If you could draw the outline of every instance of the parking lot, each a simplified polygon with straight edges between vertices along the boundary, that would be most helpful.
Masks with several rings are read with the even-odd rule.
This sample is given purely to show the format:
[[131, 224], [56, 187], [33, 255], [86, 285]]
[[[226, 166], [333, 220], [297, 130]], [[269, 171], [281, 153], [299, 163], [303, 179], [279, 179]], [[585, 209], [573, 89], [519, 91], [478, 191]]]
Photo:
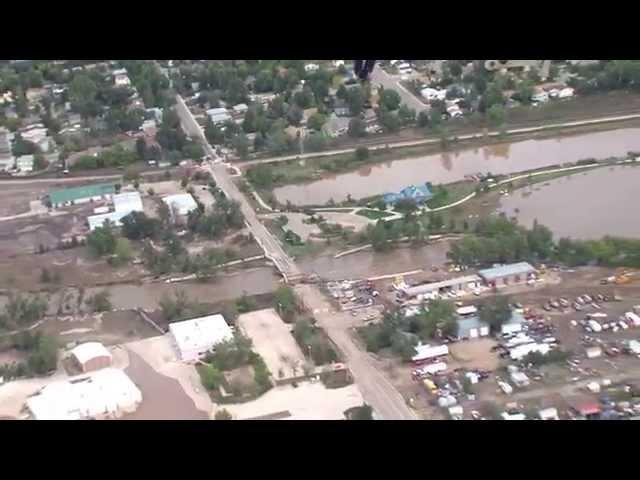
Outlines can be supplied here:
[[273, 377], [280, 380], [298, 376], [302, 373], [302, 366], [305, 361], [304, 355], [293, 337], [289, 327], [281, 318], [274, 309], [270, 308], [243, 314], [238, 317], [238, 325], [242, 332], [252, 340], [254, 349], [264, 360]]

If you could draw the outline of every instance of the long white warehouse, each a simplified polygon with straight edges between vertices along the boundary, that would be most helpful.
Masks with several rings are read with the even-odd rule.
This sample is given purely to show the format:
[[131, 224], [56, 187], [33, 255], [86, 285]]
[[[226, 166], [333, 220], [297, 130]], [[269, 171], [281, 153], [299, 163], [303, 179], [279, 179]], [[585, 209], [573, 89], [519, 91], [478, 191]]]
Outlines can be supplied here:
[[142, 400], [142, 393], [123, 371], [112, 368], [106, 368], [95, 372], [90, 375], [80, 376], [71, 378], [67, 381], [60, 381], [52, 383], [46, 386], [36, 395], [27, 400], [27, 407], [34, 419], [39, 420], [76, 420], [118, 418], [124, 414], [135, 411]]

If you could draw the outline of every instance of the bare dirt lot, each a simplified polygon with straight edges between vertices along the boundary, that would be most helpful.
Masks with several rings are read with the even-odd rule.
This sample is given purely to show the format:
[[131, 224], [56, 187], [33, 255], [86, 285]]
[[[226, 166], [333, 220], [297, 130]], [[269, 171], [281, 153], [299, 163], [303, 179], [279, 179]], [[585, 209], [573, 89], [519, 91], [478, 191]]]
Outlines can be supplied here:
[[242, 420], [255, 419], [273, 416], [281, 419], [292, 420], [344, 420], [344, 412], [350, 408], [363, 405], [362, 395], [355, 384], [336, 389], [327, 389], [321, 382], [304, 382], [297, 387], [289, 386], [282, 386], [274, 388], [256, 400], [242, 404], [235, 404], [225, 405], [226, 409], [232, 414], [233, 418]]
[[269, 308], [240, 315], [237, 322], [240, 328], [252, 341], [256, 352], [262, 356], [268, 368], [274, 377], [281, 379], [294, 376], [293, 367], [298, 373], [304, 361], [304, 356], [289, 329], [274, 309]]

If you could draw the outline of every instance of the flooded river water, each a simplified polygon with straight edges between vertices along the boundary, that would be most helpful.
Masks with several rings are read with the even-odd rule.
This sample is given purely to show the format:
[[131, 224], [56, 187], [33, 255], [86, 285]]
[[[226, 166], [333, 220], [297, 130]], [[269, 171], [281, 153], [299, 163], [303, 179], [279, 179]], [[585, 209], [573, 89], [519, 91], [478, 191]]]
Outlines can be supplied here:
[[597, 239], [607, 235], [640, 238], [640, 206], [638, 199], [640, 188], [640, 167], [617, 166], [608, 168], [602, 168], [553, 180], [518, 190], [508, 197], [501, 197], [501, 208], [509, 217], [516, 216], [521, 224], [530, 227], [535, 219], [540, 223], [550, 228], [556, 238], [569, 237], [580, 239]]
[[[113, 285], [107, 288], [111, 294], [111, 302], [114, 308], [120, 309], [147, 308], [153, 309], [158, 307], [160, 299], [165, 295], [172, 295], [177, 290], [185, 290], [189, 297], [204, 302], [212, 303], [237, 298], [245, 292], [249, 295], [264, 294], [275, 290], [278, 286], [279, 278], [274, 269], [270, 267], [261, 267], [253, 269], [244, 270], [231, 274], [219, 276], [212, 283], [184, 282], [170, 284], [162, 283], [152, 283], [140, 285], [130, 284]], [[87, 298], [104, 289], [105, 288], [88, 288], [85, 294]]]
[[381, 253], [368, 250], [359, 252], [336, 259], [332, 256], [325, 256], [312, 259], [302, 259], [298, 262], [305, 273], [315, 273], [324, 279], [335, 280], [366, 278], [421, 269], [427, 269], [434, 265], [440, 266], [447, 260], [446, 256], [450, 243], [446, 241], [440, 241], [424, 247], [416, 248], [400, 248]]
[[337, 202], [346, 199], [349, 194], [356, 199], [399, 190], [409, 185], [428, 182], [435, 184], [448, 183], [464, 179], [466, 175], [481, 173], [508, 174], [558, 164], [569, 163], [588, 158], [598, 159], [624, 155], [629, 151], [640, 151], [640, 128], [627, 128], [561, 137], [497, 144], [471, 149], [465, 149], [365, 166], [356, 171], [337, 175], [327, 175], [323, 179], [301, 185], [288, 185], [274, 189], [274, 194], [281, 203], [291, 202], [298, 205], [324, 204], [331, 199]]

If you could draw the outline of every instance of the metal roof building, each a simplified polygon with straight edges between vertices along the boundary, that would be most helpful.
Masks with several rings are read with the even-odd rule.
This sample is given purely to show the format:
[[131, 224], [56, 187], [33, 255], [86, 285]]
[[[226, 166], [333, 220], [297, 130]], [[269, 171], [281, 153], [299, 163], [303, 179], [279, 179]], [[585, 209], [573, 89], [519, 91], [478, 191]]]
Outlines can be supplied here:
[[219, 343], [233, 339], [233, 332], [221, 314], [216, 314], [180, 322], [174, 322], [169, 325], [169, 330], [174, 340], [181, 360], [187, 362], [192, 362], [197, 360]]
[[110, 366], [112, 361], [112, 355], [100, 342], [86, 342], [75, 347], [71, 352], [71, 354], [82, 370], [84, 372], [96, 370]]
[[144, 210], [141, 198], [139, 192], [127, 192], [119, 194], [113, 196], [114, 207], [115, 211], [107, 213], [90, 216], [87, 218], [91, 232], [98, 227], [102, 227], [107, 220], [116, 226], [120, 226], [122, 218], [135, 211], [141, 212]]
[[446, 280], [439, 282], [428, 283], [407, 288], [404, 292], [410, 297], [414, 297], [434, 292], [438, 292], [442, 289], [461, 289], [469, 286], [473, 286], [482, 280], [478, 275], [469, 275], [467, 276], [459, 277]]
[[518, 277], [524, 277], [524, 281], [528, 275], [536, 271], [533, 266], [526, 262], [522, 262], [511, 264], [480, 270], [478, 273], [486, 283], [492, 283], [499, 280], [512, 278], [518, 281]]
[[49, 198], [53, 207], [69, 204], [87, 202], [91, 200], [96, 200], [109, 197], [115, 194], [115, 185], [111, 183], [101, 184], [87, 185], [59, 190], [53, 191], [49, 193]]
[[180, 194], [168, 195], [161, 200], [166, 203], [170, 208], [172, 215], [186, 215], [193, 210], [197, 209], [197, 204], [195, 200], [191, 194], [186, 193], [184, 194]]
[[44, 387], [37, 395], [30, 397], [27, 401], [27, 407], [35, 420], [70, 420], [116, 418], [125, 413], [134, 411], [142, 400], [142, 393], [123, 371], [112, 368], [108, 368], [83, 376], [73, 377], [68, 380], [54, 382]]

